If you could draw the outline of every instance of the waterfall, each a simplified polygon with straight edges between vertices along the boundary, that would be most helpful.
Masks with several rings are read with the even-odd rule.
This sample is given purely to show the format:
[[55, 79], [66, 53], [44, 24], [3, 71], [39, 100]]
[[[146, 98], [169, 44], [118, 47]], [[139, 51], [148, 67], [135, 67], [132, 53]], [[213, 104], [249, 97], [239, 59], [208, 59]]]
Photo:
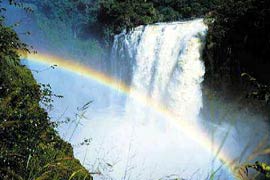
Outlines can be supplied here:
[[[226, 152], [233, 160], [239, 157], [245, 152], [247, 157], [254, 149], [246, 149], [252, 141], [256, 146], [269, 132], [269, 125], [265, 123], [256, 116], [249, 117], [245, 108], [239, 112], [238, 105], [228, 109], [227, 104], [217, 101], [219, 107], [225, 107], [218, 112], [208, 112], [214, 121], [199, 121], [199, 113], [202, 106], [202, 97], [201, 84], [203, 80], [205, 71], [201, 52], [204, 45], [204, 40], [208, 29], [201, 19], [184, 22], [162, 23], [138, 27], [129, 32], [124, 32], [115, 36], [110, 62], [111, 70], [105, 74], [101, 74], [90, 68], [84, 67], [80, 68], [71, 62], [60, 58], [60, 65], [56, 68], [48, 68], [51, 64], [53, 59], [47, 58], [44, 65], [39, 58], [26, 62], [28, 67], [33, 70], [34, 77], [42, 84], [50, 84], [54, 92], [64, 96], [64, 98], [55, 98], [54, 107], [60, 108], [49, 112], [53, 120], [60, 117], [59, 122], [65, 122], [67, 117], [73, 118], [72, 122], [58, 128], [60, 135], [74, 146], [74, 154], [85, 166], [93, 172], [98, 172], [93, 179], [97, 180], [120, 180], [193, 179], [208, 179], [212, 172], [217, 170], [215, 179], [228, 180], [234, 179], [231, 174], [216, 155], [213, 146], [221, 147], [220, 152]], [[78, 110], [89, 100], [94, 100], [88, 110], [78, 114]], [[187, 122], [199, 128], [184, 128], [178, 121]], [[157, 107], [152, 108], [153, 103], [148, 103], [148, 101], [154, 102], [166, 108], [166, 112]], [[229, 120], [232, 116], [237, 118], [237, 124], [230, 124]], [[86, 139], [92, 139], [90, 145], [80, 146]], [[255, 126], [259, 135], [250, 137], [250, 132], [255, 132]], [[123, 84], [115, 82], [108, 74], [112, 76]], [[83, 116], [83, 118], [77, 121], [77, 116]], [[206, 146], [202, 146], [207, 139], [212, 142], [206, 142]], [[224, 116], [225, 122], [219, 121]]]
[[[146, 179], [151, 176], [151, 171], [156, 172], [154, 177], [157, 178], [172, 172], [179, 172], [181, 168], [188, 168], [189, 170], [181, 173], [181, 177], [191, 177], [196, 170], [200, 169], [196, 176], [201, 177], [206, 177], [210, 167], [212, 155], [195, 142], [186, 134], [179, 131], [157, 110], [151, 107], [151, 103], [141, 103], [136, 100], [141, 98], [153, 101], [159, 104], [178, 118], [193, 123], [198, 123], [198, 117], [202, 104], [202, 94], [201, 85], [205, 71], [204, 64], [201, 57], [205, 37], [207, 32], [207, 27], [201, 18], [196, 20], [182, 22], [162, 23], [138, 27], [129, 32], [123, 32], [115, 37], [111, 55], [112, 76], [119, 81], [130, 87], [128, 95], [120, 99], [125, 101], [124, 106], [124, 112], [125, 116], [120, 118], [121, 120], [115, 129], [110, 129], [110, 142], [117, 142], [116, 148], [118, 153], [120, 152], [122, 162], [117, 165], [117, 172], [111, 176], [123, 179], [129, 179], [126, 176], [127, 169], [132, 168], [132, 172], [131, 179], [136, 179], [135, 175], [145, 171], [141, 179]], [[121, 95], [113, 94], [113, 100], [118, 99]], [[165, 166], [162, 162], [167, 162]]]
[[[195, 121], [202, 105], [202, 95], [200, 85], [203, 79], [204, 71], [204, 65], [201, 59], [201, 48], [203, 44], [207, 29], [202, 19], [185, 22], [163, 23], [138, 27], [129, 33], [123, 32], [115, 37], [112, 53], [112, 65], [115, 78], [116, 78], [131, 86], [131, 91], [129, 95], [130, 99], [136, 99], [136, 95], [133, 91], [139, 92], [143, 95], [148, 97], [167, 107], [171, 111], [182, 118]], [[134, 101], [129, 100], [126, 105], [127, 111], [134, 110]], [[143, 110], [141, 108], [137, 109], [138, 113]]]

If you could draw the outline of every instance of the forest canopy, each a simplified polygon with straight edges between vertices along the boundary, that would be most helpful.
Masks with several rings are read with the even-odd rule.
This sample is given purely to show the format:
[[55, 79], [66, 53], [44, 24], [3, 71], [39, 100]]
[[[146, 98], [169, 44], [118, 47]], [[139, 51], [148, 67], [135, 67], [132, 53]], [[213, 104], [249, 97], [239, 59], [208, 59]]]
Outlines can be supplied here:
[[130, 29], [136, 26], [158, 22], [178, 21], [183, 19], [201, 17], [214, 8], [219, 4], [220, 0], [161, 0], [163, 1], [155, 0], [94, 0], [90, 1], [80, 0], [60, 0], [56, 1], [52, 0], [37, 1], [33, 0], [23, 0], [23, 3], [34, 4], [38, 10], [43, 13], [43, 15], [50, 19], [57, 19], [63, 21], [71, 27], [74, 36], [82, 39], [89, 38], [104, 39], [108, 40], [116, 33], [118, 33], [125, 29]]

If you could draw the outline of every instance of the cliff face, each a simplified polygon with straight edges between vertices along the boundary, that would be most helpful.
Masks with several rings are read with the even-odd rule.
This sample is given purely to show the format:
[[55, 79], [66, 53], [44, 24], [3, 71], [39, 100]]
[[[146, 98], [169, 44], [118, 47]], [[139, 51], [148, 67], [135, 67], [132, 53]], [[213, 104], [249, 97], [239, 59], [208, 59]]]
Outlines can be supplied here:
[[0, 144], [0, 179], [50, 179], [54, 180], [59, 179], [68, 179], [71, 177], [78, 179], [93, 179], [89, 173], [73, 155], [73, 151], [71, 145], [61, 139], [54, 129], [54, 123], [52, 123], [45, 110], [41, 108], [39, 103], [43, 101], [49, 100], [48, 91], [41, 90], [41, 88], [34, 79], [29, 69], [21, 65], [17, 51], [27, 51], [26, 45], [21, 42], [14, 31], [10, 28], [3, 25], [4, 20], [1, 16], [0, 21], [0, 135], [1, 139]]
[[225, 2], [219, 6], [216, 10], [210, 13], [207, 18], [209, 25], [209, 32], [207, 40], [207, 43], [204, 55], [207, 71], [206, 77], [207, 83], [210, 82], [223, 83], [224, 81], [229, 84], [237, 84], [242, 82], [241, 75], [243, 73], [247, 73], [256, 78], [260, 82], [266, 84], [270, 82], [270, 73], [269, 69], [270, 65], [270, 20], [269, 22], [270, 14], [270, 2], [266, 0], [252, 0], [248, 1], [234, 0], [230, 0], [229, 2]]
[[270, 32], [270, 1], [266, 0], [252, 0], [248, 1], [236, 0], [229, 0], [222, 3], [213, 11], [208, 14], [205, 20], [209, 25], [209, 30], [203, 59], [205, 60], [206, 72], [204, 86], [205, 107], [209, 107], [209, 103], [215, 99], [221, 99], [228, 107], [235, 103], [239, 106], [247, 108], [247, 111], [258, 113], [264, 112], [266, 114], [265, 119], [269, 120], [269, 104], [270, 89], [268, 84], [270, 83]]

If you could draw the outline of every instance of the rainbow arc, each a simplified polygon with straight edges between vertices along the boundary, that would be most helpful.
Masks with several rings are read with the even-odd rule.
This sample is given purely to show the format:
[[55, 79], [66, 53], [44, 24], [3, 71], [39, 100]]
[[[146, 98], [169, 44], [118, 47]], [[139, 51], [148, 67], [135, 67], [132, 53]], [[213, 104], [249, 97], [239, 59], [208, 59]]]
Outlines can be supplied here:
[[206, 133], [196, 123], [186, 120], [184, 120], [174, 114], [170, 111], [164, 106], [159, 103], [135, 90], [124, 84], [104, 74], [84, 65], [78, 63], [74, 60], [61, 58], [53, 55], [40, 53], [30, 54], [26, 56], [22, 56], [22, 58], [31, 61], [49, 65], [56, 65], [60, 68], [75, 74], [88, 78], [109, 88], [124, 94], [128, 95], [132, 90], [132, 98], [139, 103], [152, 109], [156, 112], [160, 114], [170, 121], [175, 127], [188, 136], [209, 152], [217, 156], [217, 157], [230, 171], [234, 175], [235, 164], [235, 160], [229, 157], [225, 152], [220, 150], [220, 145], [213, 143]]

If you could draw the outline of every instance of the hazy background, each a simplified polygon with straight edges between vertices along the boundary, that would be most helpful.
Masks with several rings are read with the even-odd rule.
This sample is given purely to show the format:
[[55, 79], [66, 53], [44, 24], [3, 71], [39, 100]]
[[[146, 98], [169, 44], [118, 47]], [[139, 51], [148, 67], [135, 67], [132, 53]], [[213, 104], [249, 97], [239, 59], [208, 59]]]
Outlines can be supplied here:
[[[71, 122], [59, 125], [59, 134], [74, 146], [75, 154], [85, 166], [94, 171], [100, 171], [104, 174], [103, 179], [109, 179], [113, 177], [128, 179], [127, 176], [145, 179], [150, 179], [172, 174], [191, 178], [193, 172], [197, 174], [210, 172], [212, 167], [198, 170], [195, 168], [207, 166], [212, 160], [212, 156], [194, 143], [187, 137], [163, 121], [155, 127], [148, 124], [134, 122], [131, 117], [126, 117], [124, 111], [123, 104], [116, 104], [117, 100], [112, 100], [112, 90], [96, 82], [63, 70], [59, 68], [53, 69], [47, 65], [23, 61], [32, 71], [38, 82], [51, 85], [53, 93], [65, 96], [62, 99], [55, 98], [54, 107], [48, 111], [53, 120], [64, 121], [67, 117], [71, 118]], [[110, 75], [110, 65], [108, 53], [110, 49], [100, 42], [94, 34], [85, 40], [77, 38], [73, 33], [70, 26], [64, 22], [57, 24], [48, 17], [41, 16], [36, 7], [33, 7], [34, 12], [30, 14], [21, 9], [8, 6], [7, 25], [19, 24], [16, 29], [22, 40], [30, 45], [39, 52], [47, 53], [80, 62], [90, 67], [101, 71]], [[251, 155], [254, 149], [265, 137], [269, 137], [269, 127], [263, 115], [248, 112], [243, 105], [236, 100], [225, 102], [218, 99], [213, 99], [204, 108], [201, 114], [202, 119], [201, 123], [214, 141], [223, 144], [222, 149], [233, 157], [243, 156], [242, 160]], [[80, 107], [89, 101], [93, 101], [85, 111], [81, 111]], [[90, 145], [79, 145], [86, 139], [91, 139]], [[213, 167], [218, 168], [219, 162], [213, 162]], [[85, 118], [75, 118], [84, 112]], [[265, 139], [264, 145], [269, 144], [269, 139]], [[266, 160], [264, 156], [255, 159]], [[191, 154], [187, 154], [191, 149], [195, 151]], [[228, 174], [224, 168], [223, 173]], [[24, 34], [29, 31], [30, 35]]]

